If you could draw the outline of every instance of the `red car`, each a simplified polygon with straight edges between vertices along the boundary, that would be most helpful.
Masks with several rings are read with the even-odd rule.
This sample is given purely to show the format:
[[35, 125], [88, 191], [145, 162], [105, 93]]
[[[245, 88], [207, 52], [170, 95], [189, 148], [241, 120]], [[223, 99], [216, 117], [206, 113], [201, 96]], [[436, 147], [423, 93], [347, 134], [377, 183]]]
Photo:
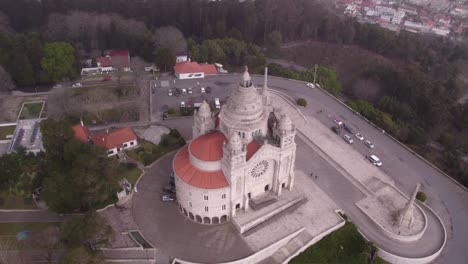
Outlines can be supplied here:
[[107, 76], [103, 77], [102, 81], [110, 81], [111, 80], [111, 76]]

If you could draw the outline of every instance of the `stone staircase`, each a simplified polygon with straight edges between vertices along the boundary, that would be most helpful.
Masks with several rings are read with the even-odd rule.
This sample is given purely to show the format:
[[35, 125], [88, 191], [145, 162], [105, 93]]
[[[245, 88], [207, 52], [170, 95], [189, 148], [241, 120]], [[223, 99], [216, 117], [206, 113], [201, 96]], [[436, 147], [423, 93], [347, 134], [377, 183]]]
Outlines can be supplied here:
[[284, 263], [292, 255], [293, 255], [299, 251], [314, 238], [305, 230], [298, 235], [287, 243], [287, 244], [276, 251], [273, 255], [258, 264], [280, 264]]
[[278, 200], [276, 195], [271, 191], [268, 191], [263, 194], [259, 196], [253, 198], [249, 200], [249, 204], [252, 209], [254, 210], [258, 210], [276, 202]]

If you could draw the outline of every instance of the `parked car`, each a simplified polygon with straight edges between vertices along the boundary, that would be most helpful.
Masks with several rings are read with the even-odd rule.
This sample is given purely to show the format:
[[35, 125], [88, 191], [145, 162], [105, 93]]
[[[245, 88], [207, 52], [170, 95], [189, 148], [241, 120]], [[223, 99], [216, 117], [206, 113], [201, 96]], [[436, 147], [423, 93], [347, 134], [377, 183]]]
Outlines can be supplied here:
[[205, 93], [205, 88], [203, 87], [201, 87], [201, 93]]
[[168, 96], [172, 96], [173, 94], [172, 89], [169, 89], [168, 92]]
[[371, 141], [367, 140], [364, 142], [366, 146], [367, 145], [369, 148], [373, 149], [375, 146]]
[[183, 88], [182, 89], [182, 95], [186, 95], [187, 93], [187, 89]]
[[173, 179], [174, 179], [174, 172], [171, 172], [170, 174], [170, 178]]
[[110, 81], [111, 80], [111, 76], [104, 76], [102, 80], [103, 81]]
[[192, 88], [188, 88], [188, 94], [193, 94]]
[[343, 128], [348, 132], [351, 134], [353, 134], [353, 130], [352, 127], [349, 126], [344, 123], [343, 124]]
[[73, 84], [72, 87], [82, 87], [82, 84], [78, 82], [78, 83]]
[[355, 136], [355, 137], [361, 141], [365, 139], [364, 138], [360, 133], [356, 133]]
[[316, 88], [313, 86], [315, 85], [311, 83], [307, 83], [306, 86], [310, 88]]
[[332, 121], [335, 121], [333, 122], [339, 126], [342, 126], [343, 124], [343, 122], [339, 119], [336, 118]]
[[168, 116], [168, 113], [167, 112], [163, 112], [162, 117], [163, 120], [166, 120]]
[[334, 132], [339, 135], [341, 134], [341, 128], [337, 126], [333, 126], [332, 128], [333, 132]]
[[180, 104], [180, 108], [185, 108], [186, 107], [186, 103], [183, 101], [181, 101]]
[[349, 135], [345, 134], [343, 137], [345, 141], [349, 143], [350, 144], [354, 143], [353, 142], [353, 140]]
[[382, 163], [379, 158], [375, 155], [371, 155], [369, 158], [369, 159], [373, 165], [374, 165], [378, 167], [382, 166]]
[[210, 86], [207, 86], [206, 89], [206, 93], [209, 94], [210, 94], [212, 90]]
[[171, 184], [169, 185], [175, 186], [175, 180], [173, 179], [171, 179], [169, 183]]
[[168, 105], [163, 105], [161, 108], [161, 112], [163, 112], [163, 113], [168, 111], [169, 108]]
[[175, 200], [175, 196], [168, 194], [166, 194], [162, 196], [162, 201], [165, 202], [171, 202]]
[[175, 193], [175, 188], [172, 186], [165, 186], [164, 188], [163, 186], [163, 191], [171, 193]]
[[219, 98], [214, 98], [215, 105], [216, 109], [220, 109], [221, 107]]

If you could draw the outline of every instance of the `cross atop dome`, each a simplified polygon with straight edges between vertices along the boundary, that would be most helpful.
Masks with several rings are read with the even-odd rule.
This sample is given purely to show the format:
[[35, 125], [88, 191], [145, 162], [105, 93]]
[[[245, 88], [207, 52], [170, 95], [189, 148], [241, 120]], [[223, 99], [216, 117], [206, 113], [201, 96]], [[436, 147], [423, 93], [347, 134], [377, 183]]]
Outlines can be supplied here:
[[248, 68], [249, 67], [245, 66], [245, 71], [244, 71], [240, 85], [242, 87], [246, 87], [244, 88], [251, 87], [252, 85], [251, 78], [249, 72], [248, 73]]

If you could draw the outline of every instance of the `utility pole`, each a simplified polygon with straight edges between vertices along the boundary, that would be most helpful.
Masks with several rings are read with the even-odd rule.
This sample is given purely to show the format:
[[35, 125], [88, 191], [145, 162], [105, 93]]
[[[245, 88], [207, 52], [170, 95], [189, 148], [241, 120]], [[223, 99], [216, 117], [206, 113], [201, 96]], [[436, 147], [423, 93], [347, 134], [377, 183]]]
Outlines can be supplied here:
[[149, 85], [149, 93], [150, 103], [149, 116], [149, 120], [151, 123], [152, 119], [152, 109], [153, 111], [152, 106], [152, 89], [153, 85], [152, 87], [153, 80], [150, 80]]
[[313, 82], [314, 88], [316, 83], [316, 78], [318, 65], [316, 64], [315, 63], [314, 70], [314, 77]]

